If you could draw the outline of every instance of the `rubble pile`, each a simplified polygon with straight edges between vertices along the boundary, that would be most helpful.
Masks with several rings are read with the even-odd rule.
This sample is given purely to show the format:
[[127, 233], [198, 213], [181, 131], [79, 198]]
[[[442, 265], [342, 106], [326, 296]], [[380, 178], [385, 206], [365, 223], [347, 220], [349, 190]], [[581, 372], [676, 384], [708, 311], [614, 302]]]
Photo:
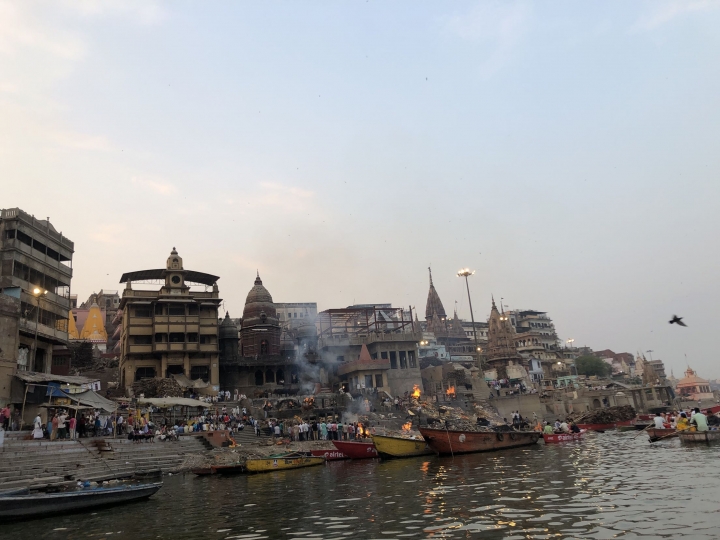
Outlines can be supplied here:
[[[428, 425], [444, 428], [449, 430], [470, 431], [493, 431], [494, 426], [505, 425], [504, 421], [493, 411], [480, 405], [474, 404], [472, 413], [447, 405], [440, 405], [426, 401], [413, 401], [410, 408], [416, 411], [418, 415], [427, 417]], [[486, 420], [490, 425], [484, 426], [478, 425], [477, 420], [479, 418]]]
[[181, 397], [183, 397], [183, 390], [174, 378], [146, 378], [133, 382], [132, 389], [135, 396], [140, 396], [141, 394], [146, 398]]
[[634, 419], [636, 415], [635, 409], [629, 405], [625, 405], [623, 406], [619, 406], [589, 411], [574, 419], [575, 423], [592, 424], [607, 424]]

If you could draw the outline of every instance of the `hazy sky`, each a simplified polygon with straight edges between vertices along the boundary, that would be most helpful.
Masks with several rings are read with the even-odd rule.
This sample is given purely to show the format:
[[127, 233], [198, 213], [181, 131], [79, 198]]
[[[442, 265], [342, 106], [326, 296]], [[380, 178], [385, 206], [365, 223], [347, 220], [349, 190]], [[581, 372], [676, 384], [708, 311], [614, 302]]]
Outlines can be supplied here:
[[[470, 318], [464, 284], [454, 274], [462, 266], [478, 269], [471, 283], [476, 319], [488, 317], [491, 292], [511, 308], [548, 310], [562, 339], [575, 338], [575, 344], [631, 352], [651, 350], [680, 376], [687, 360], [706, 378], [720, 377], [714, 338], [718, 295], [720, 195], [720, 1], [521, 2], [319, 1], [270, 2], [14, 1], [0, 3], [0, 207], [18, 207], [50, 221], [75, 243], [73, 291], [82, 299], [101, 288], [116, 289], [122, 272], [162, 267], [172, 247], [177, 246], [186, 268], [220, 275], [219, 288], [231, 315], [239, 317], [257, 268], [276, 302], [317, 301], [320, 309], [382, 301], [425, 310], [428, 264], [448, 312], [457, 299], [460, 317]], [[666, 323], [674, 313], [687, 317], [688, 329]]]

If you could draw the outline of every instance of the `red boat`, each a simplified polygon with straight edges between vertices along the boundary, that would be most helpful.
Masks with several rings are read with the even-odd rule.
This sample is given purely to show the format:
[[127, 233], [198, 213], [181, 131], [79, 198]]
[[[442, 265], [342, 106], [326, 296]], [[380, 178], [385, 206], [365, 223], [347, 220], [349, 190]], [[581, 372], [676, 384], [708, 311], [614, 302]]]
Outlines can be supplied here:
[[324, 457], [326, 461], [330, 461], [339, 460], [349, 459], [349, 457], [343, 453], [337, 450], [320, 449], [311, 450], [311, 455], [318, 457]]
[[377, 458], [378, 454], [376, 449], [374, 443], [333, 440], [332, 442], [339, 451], [350, 459], [358, 459]]
[[562, 442], [579, 440], [583, 439], [585, 434], [588, 430], [582, 430], [577, 433], [569, 433], [547, 434], [543, 434], [543, 438], [546, 443], [557, 443]]
[[540, 437], [540, 432], [509, 431], [502, 432], [483, 431], [479, 432], [450, 430], [420, 427], [419, 430], [429, 447], [440, 455], [469, 453], [490, 451], [536, 444]]
[[581, 430], [604, 431], [613, 429], [619, 426], [628, 426], [632, 425], [636, 421], [632, 418], [631, 420], [621, 421], [613, 423], [601, 424], [576, 424]]

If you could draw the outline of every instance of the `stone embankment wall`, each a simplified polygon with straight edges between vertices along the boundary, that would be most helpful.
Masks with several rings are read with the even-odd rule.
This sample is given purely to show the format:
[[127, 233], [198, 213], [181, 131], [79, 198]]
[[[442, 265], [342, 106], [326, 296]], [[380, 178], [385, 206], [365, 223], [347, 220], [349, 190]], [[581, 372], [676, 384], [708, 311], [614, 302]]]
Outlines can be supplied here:
[[[41, 440], [24, 440], [17, 432], [8, 432], [0, 449], [0, 489], [20, 487], [38, 487], [70, 485], [80, 481], [94, 481], [130, 477], [137, 473], [160, 470], [164, 473], [179, 470], [189, 457], [206, 455], [209, 451], [208, 445], [200, 438], [195, 436], [183, 436], [177, 442], [134, 443], [124, 438], [105, 438], [57, 441]], [[102, 452], [98, 450], [95, 443], [104, 439], [112, 451]], [[26, 436], [28, 432], [22, 432], [22, 436]]]

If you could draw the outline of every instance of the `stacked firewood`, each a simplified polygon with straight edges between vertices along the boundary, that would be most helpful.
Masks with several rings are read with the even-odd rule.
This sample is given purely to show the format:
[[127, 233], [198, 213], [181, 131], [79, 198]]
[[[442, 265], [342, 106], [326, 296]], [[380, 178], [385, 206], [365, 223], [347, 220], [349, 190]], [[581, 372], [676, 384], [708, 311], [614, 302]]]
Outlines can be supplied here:
[[632, 420], [636, 415], [635, 409], [629, 405], [623, 405], [625, 406], [620, 406], [605, 408], [589, 411], [575, 418], [574, 419], [576, 423], [593, 424], [608, 424], [621, 421]]
[[183, 390], [174, 378], [145, 378], [134, 382], [132, 386], [134, 395], [139, 397], [141, 394], [146, 398], [183, 397]]

